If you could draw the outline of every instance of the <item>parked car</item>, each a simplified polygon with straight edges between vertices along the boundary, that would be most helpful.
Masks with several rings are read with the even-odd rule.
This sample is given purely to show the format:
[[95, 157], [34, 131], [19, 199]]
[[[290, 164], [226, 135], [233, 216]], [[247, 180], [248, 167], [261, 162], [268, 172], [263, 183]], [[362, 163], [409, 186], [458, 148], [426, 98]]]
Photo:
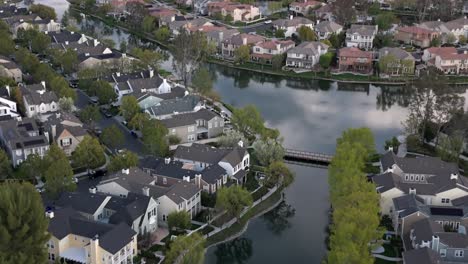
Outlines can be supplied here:
[[272, 20], [268, 20], [264, 21], [264, 24], [271, 24], [272, 22]]
[[124, 126], [127, 126], [128, 124], [128, 122], [124, 120], [121, 122]]
[[96, 105], [97, 105], [99, 101], [97, 97], [96, 96], [92, 96], [91, 98], [90, 96], [90, 103]]
[[108, 118], [112, 117], [112, 115], [109, 110], [104, 107], [102, 107], [101, 106], [100, 111], [106, 118]]
[[100, 169], [96, 170], [91, 170], [88, 174], [89, 178], [92, 179], [104, 176], [107, 172], [107, 169]]

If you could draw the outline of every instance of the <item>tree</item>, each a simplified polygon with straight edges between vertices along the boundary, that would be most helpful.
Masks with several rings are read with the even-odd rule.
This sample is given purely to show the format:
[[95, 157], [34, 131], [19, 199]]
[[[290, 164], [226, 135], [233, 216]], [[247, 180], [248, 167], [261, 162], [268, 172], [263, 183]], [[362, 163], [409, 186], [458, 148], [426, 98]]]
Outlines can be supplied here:
[[436, 37], [432, 39], [430, 43], [430, 46], [433, 47], [437, 47], [441, 46], [442, 43], [440, 37]]
[[205, 250], [205, 238], [197, 232], [187, 236], [178, 236], [175, 240], [170, 243], [169, 250], [167, 250], [164, 263], [196, 264], [200, 264], [204, 263]]
[[31, 53], [26, 49], [22, 48], [20, 48], [15, 52], [15, 56], [16, 60], [20, 65], [24, 71], [31, 73], [33, 73], [36, 68], [40, 65], [39, 59]]
[[282, 3], [280, 2], [268, 2], [268, 9], [271, 13], [275, 13], [275, 12], [280, 10], [281, 8], [282, 10]]
[[94, 138], [90, 136], [85, 136], [83, 140], [79, 143], [72, 155], [72, 160], [75, 165], [79, 167], [85, 167], [87, 170], [96, 168], [104, 164], [106, 160], [103, 147], [102, 147], [97, 138]]
[[273, 55], [272, 60], [272, 68], [275, 70], [281, 70], [281, 69], [285, 62], [286, 56], [286, 54], [276, 54], [278, 55]]
[[50, 90], [54, 91], [59, 98], [64, 97], [66, 97], [74, 99], [76, 98], [76, 94], [74, 90], [70, 88], [69, 83], [62, 76], [58, 75], [54, 76], [56, 77], [53, 77], [49, 84], [49, 86]]
[[338, 23], [343, 25], [347, 24], [351, 24], [353, 22], [356, 15], [356, 12], [354, 8], [350, 6], [350, 4], [349, 0], [336, 0], [332, 5], [332, 9], [333, 13], [336, 17]]
[[29, 9], [31, 12], [36, 14], [43, 19], [50, 19], [55, 20], [57, 17], [54, 8], [41, 4], [34, 4], [29, 6]]
[[104, 144], [108, 146], [110, 149], [114, 149], [123, 144], [124, 142], [124, 136], [121, 130], [115, 125], [111, 125], [111, 126], [104, 128], [100, 137], [100, 138]]
[[62, 111], [66, 112], [70, 112], [72, 111], [74, 106], [74, 102], [72, 98], [65, 97], [61, 97], [63, 98], [60, 98], [58, 104], [59, 102], [59, 107]]
[[399, 59], [392, 54], [387, 54], [389, 55], [385, 55], [380, 58], [378, 63], [379, 69], [381, 73], [390, 74], [399, 74], [401, 69], [399, 61]]
[[258, 134], [262, 134], [264, 130], [264, 121], [256, 107], [253, 105], [248, 105], [243, 108], [237, 109], [234, 110], [231, 120], [234, 128], [240, 132], [246, 137], [254, 136]]
[[458, 40], [461, 45], [465, 45], [467, 43], [467, 39], [464, 35], [460, 35]]
[[120, 108], [122, 115], [126, 121], [129, 121], [133, 119], [133, 118], [136, 114], [141, 112], [141, 110], [137, 100], [134, 96], [130, 95], [131, 96], [125, 96], [122, 98], [122, 102]]
[[301, 41], [315, 41], [317, 40], [317, 36], [315, 32], [309, 27], [305, 26], [301, 26], [298, 30], [298, 34]]
[[279, 39], [284, 38], [285, 38], [285, 30], [281, 29], [277, 29], [275, 32], [275, 37], [277, 38], [281, 38]]
[[97, 106], [87, 105], [80, 113], [80, 117], [81, 121], [90, 126], [92, 130], [93, 128], [94, 130], [94, 124], [101, 119], [101, 116], [99, 112], [99, 108]]
[[142, 23], [142, 27], [143, 31], [148, 33], [151, 32], [155, 29], [155, 17], [151, 16], [145, 16]]
[[320, 56], [319, 61], [320, 66], [324, 69], [328, 69], [330, 66], [334, 56], [334, 53], [330, 52], [328, 52]]
[[141, 29], [143, 22], [145, 17], [149, 16], [149, 10], [145, 8], [144, 4], [137, 2], [130, 2], [126, 4], [127, 13], [131, 14], [131, 15], [127, 17], [127, 22], [129, 26], [133, 29]]
[[230, 23], [234, 20], [233, 19], [232, 15], [229, 14], [224, 17], [225, 22]]
[[0, 33], [2, 36], [2, 38], [0, 38], [0, 53], [1, 55], [8, 56], [14, 53], [15, 49], [15, 44], [8, 32], [4, 31], [0, 31]]
[[229, 216], [234, 217], [239, 220], [240, 215], [244, 208], [252, 205], [253, 201], [251, 194], [245, 189], [239, 185], [232, 185], [234, 186], [220, 188], [217, 192], [216, 204], [216, 208], [222, 209], [227, 211], [226, 212]]
[[272, 187], [276, 185], [280, 186], [285, 187], [289, 186], [294, 180], [294, 174], [293, 174], [282, 160], [277, 160], [269, 164], [269, 165], [267, 169], [267, 176], [265, 182], [266, 186]]
[[5, 264], [24, 263], [47, 263], [47, 248], [44, 246], [49, 239], [50, 235], [47, 231], [48, 223], [44, 213], [44, 209], [42, 204], [40, 195], [30, 183], [5, 182], [0, 186], [0, 233], [2, 238], [0, 241], [0, 262]]
[[337, 138], [337, 146], [346, 142], [351, 142], [355, 144], [358, 144], [363, 147], [368, 156], [366, 158], [371, 155], [375, 153], [376, 154], [374, 137], [372, 132], [369, 128], [363, 127], [359, 128], [351, 128], [343, 132], [341, 138]]
[[390, 47], [394, 46], [393, 43], [393, 35], [391, 34], [377, 34], [374, 39], [373, 44], [375, 47], [379, 48]]
[[17, 103], [19, 112], [23, 114], [23, 115], [26, 113], [24, 104], [23, 97], [21, 90], [18, 86], [12, 87], [11, 98]]
[[54, 199], [58, 198], [61, 192], [68, 191], [73, 191], [76, 187], [76, 186], [73, 180], [73, 171], [69, 161], [62, 149], [55, 143], [50, 146], [50, 147], [44, 159], [44, 163], [41, 163], [41, 167], [46, 168], [44, 173], [45, 181], [45, 189], [48, 196]]
[[461, 131], [457, 131], [452, 134], [453, 135], [446, 136], [440, 139], [439, 142], [437, 150], [436, 148], [437, 154], [443, 160], [449, 162], [453, 162], [458, 163], [459, 159], [459, 156], [463, 149], [464, 137], [462, 132]]
[[285, 153], [284, 149], [280, 141], [273, 139], [267, 139], [265, 140], [256, 140], [252, 145], [254, 152], [255, 156], [261, 165], [267, 167], [274, 162], [283, 160]]
[[129, 168], [134, 167], [138, 165], [138, 156], [134, 153], [130, 151], [127, 150], [122, 153], [120, 153], [116, 155], [111, 158], [110, 163], [108, 167], [108, 170], [112, 172], [118, 171]]
[[192, 80], [192, 84], [194, 87], [196, 92], [205, 95], [212, 91], [213, 85], [213, 84], [209, 71], [205, 68], [199, 68], [194, 74], [194, 76]]
[[17, 37], [18, 41], [25, 47], [29, 48], [32, 52], [44, 54], [51, 42], [51, 38], [47, 35], [33, 28], [28, 29], [24, 30], [22, 29], [18, 30]]
[[236, 63], [241, 64], [248, 62], [250, 58], [250, 47], [246, 45], [241, 45], [241, 46], [237, 48], [234, 52], [234, 56], [235, 60]]
[[168, 132], [166, 127], [158, 120], [148, 120], [143, 124], [143, 128], [141, 129], [143, 141], [144, 144], [150, 154], [160, 156], [165, 156], [168, 152], [168, 146], [166, 136]]
[[117, 95], [112, 87], [109, 83], [109, 82], [102, 80], [97, 80], [92, 83], [91, 88], [92, 91], [95, 91], [95, 93], [98, 98], [100, 104], [109, 104], [116, 100], [117, 100]]
[[13, 174], [11, 163], [6, 153], [3, 149], [0, 149], [0, 178], [1, 180], [5, 179], [10, 178], [14, 175]]
[[449, 44], [455, 44], [455, 43], [457, 40], [456, 36], [452, 33], [450, 33], [447, 35], [446, 42]]
[[371, 5], [370, 6], [368, 10], [368, 14], [372, 16], [376, 16], [380, 14], [381, 12], [380, 7], [380, 3], [376, 2]]
[[156, 39], [157, 40], [161, 42], [165, 42], [169, 40], [170, 34], [170, 32], [168, 28], [164, 26], [157, 29], [154, 34]]
[[238, 146], [239, 142], [242, 141], [244, 145], [245, 144], [248, 142], [242, 133], [236, 130], [230, 130], [225, 134], [221, 136], [218, 140], [218, 144], [223, 147], [234, 147]]
[[377, 15], [376, 20], [376, 24], [377, 24], [379, 29], [383, 31], [386, 31], [390, 29], [392, 25], [397, 19], [393, 12], [387, 12]]
[[129, 127], [133, 129], [142, 130], [144, 125], [147, 124], [147, 123], [151, 118], [148, 113], [139, 112], [132, 118], [128, 124]]
[[345, 41], [345, 37], [346, 37], [344, 33], [343, 32], [338, 34], [334, 33], [329, 37], [329, 41], [331, 42], [333, 48], [338, 49], [342, 47]]
[[133, 55], [138, 58], [138, 61], [135, 61], [137, 69], [146, 70], [150, 68], [156, 71], [159, 69], [159, 65], [160, 63], [163, 59], [163, 57], [161, 53], [157, 51], [153, 51], [149, 49], [145, 49], [135, 48], [131, 51]]
[[128, 52], [127, 51], [127, 45], [128, 47], [127, 41], [123, 40], [120, 42], [120, 47], [119, 47], [121, 52], [124, 53]]
[[71, 49], [67, 49], [65, 52], [61, 53], [60, 57], [59, 58], [59, 63], [65, 73], [71, 73], [75, 72], [76, 69], [79, 61], [78, 60], [77, 52]]
[[170, 230], [174, 230], [181, 229], [185, 230], [190, 228], [191, 224], [191, 219], [189, 214], [185, 211], [174, 211], [170, 213], [169, 214], [167, 219], [168, 223], [168, 226]]

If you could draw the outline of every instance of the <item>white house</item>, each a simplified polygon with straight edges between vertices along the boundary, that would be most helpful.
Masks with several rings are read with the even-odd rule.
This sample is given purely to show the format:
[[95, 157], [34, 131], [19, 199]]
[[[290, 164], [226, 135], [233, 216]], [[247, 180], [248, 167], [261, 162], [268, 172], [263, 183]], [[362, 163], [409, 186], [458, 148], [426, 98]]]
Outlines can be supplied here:
[[350, 29], [347, 30], [346, 35], [346, 47], [356, 47], [362, 49], [368, 50], [373, 48], [373, 41], [378, 31], [378, 25], [361, 25], [353, 24]]
[[313, 68], [319, 61], [320, 57], [321, 56], [328, 52], [328, 46], [320, 42], [304, 42], [299, 45], [287, 51], [286, 66], [289, 67], [309, 69]]
[[332, 21], [322, 21], [315, 26], [315, 31], [317, 35], [320, 40], [328, 39], [333, 34], [340, 34], [344, 27]]
[[[114, 89], [118, 97], [118, 102], [120, 103], [123, 96], [126, 95], [131, 94], [138, 98], [144, 95], [149, 93], [160, 94], [166, 94], [172, 92], [172, 85], [168, 83], [166, 79], [161, 77], [158, 75], [154, 75], [154, 71], [150, 69], [149, 74], [149, 78], [144, 78], [130, 79], [120, 82], [116, 82], [114, 85]], [[117, 75], [121, 75], [118, 72]]]
[[312, 31], [314, 28], [314, 22], [306, 18], [302, 17], [294, 17], [291, 15], [289, 19], [280, 19], [273, 21], [273, 25], [276, 30], [282, 30], [284, 31], [285, 37], [290, 37], [298, 31], [300, 27], [304, 26], [311, 29]]
[[167, 225], [167, 218], [170, 213], [174, 212], [185, 211], [193, 218], [200, 212], [201, 208], [201, 189], [196, 186], [197, 185], [185, 181], [183, 181], [170, 187], [168, 191], [157, 199], [159, 206], [159, 219], [160, 225]]
[[47, 91], [46, 87], [46, 83], [44, 81], [39, 84], [29, 85], [21, 85], [19, 86], [23, 95], [23, 100], [27, 117], [31, 117], [43, 115], [58, 111], [59, 109], [58, 98], [53, 91]]
[[0, 117], [8, 116], [13, 117], [18, 117], [19, 115], [18, 111], [17, 110], [17, 105], [15, 101], [11, 100], [10, 93], [10, 88], [11, 87], [7, 86], [3, 88], [0, 88]]

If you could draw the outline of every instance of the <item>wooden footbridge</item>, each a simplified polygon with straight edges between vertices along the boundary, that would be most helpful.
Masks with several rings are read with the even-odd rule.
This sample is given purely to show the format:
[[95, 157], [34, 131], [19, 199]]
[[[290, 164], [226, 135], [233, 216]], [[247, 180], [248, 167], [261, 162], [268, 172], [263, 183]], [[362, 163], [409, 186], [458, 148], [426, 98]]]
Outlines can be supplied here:
[[325, 154], [321, 153], [317, 153], [313, 152], [296, 150], [292, 149], [287, 149], [286, 147], [285, 152], [284, 159], [286, 160], [303, 162], [308, 163], [317, 163], [325, 165], [329, 165], [330, 164], [333, 157], [332, 155]]

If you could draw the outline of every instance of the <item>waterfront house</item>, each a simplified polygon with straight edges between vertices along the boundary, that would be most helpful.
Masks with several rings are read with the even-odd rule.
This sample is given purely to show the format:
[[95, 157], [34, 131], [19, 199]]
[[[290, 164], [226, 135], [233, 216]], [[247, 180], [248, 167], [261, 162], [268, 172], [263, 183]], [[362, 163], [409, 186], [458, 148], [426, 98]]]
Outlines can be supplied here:
[[88, 135], [87, 131], [83, 128], [83, 124], [77, 117], [70, 113], [64, 112], [57, 112], [50, 115], [45, 122], [44, 126], [45, 134], [48, 138], [49, 142], [54, 142], [63, 150], [66, 155], [70, 156], [74, 152], [76, 148], [86, 135]]
[[437, 69], [444, 74], [466, 74], [468, 71], [468, 54], [467, 50], [459, 52], [455, 47], [432, 47], [425, 50], [423, 54], [422, 59], [428, 66], [433, 66]]
[[0, 6], [0, 19], [5, 19], [10, 17], [22, 15], [26, 15], [28, 13], [28, 9], [25, 7], [19, 7], [14, 4], [9, 4], [11, 5], [5, 4], [4, 4]]
[[196, 112], [204, 108], [204, 102], [200, 100], [200, 97], [192, 95], [188, 95], [181, 98], [170, 99], [161, 101], [154, 105], [150, 107], [145, 109], [145, 112], [149, 114], [152, 118], [161, 120], [170, 118], [177, 115]]
[[286, 64], [287, 67], [302, 68], [307, 69], [311, 69], [319, 62], [320, 56], [324, 55], [328, 50], [328, 46], [320, 42], [304, 42], [299, 45], [287, 51]]
[[205, 35], [207, 39], [210, 43], [214, 43], [214, 45], [216, 45], [218, 54], [222, 54], [223, 42], [225, 39], [229, 39], [233, 36], [241, 33], [236, 29], [228, 29], [224, 27], [216, 27], [216, 29], [205, 32]]
[[346, 32], [346, 47], [356, 47], [362, 49], [369, 50], [373, 48], [373, 41], [378, 31], [378, 25], [361, 25], [353, 24]]
[[224, 119], [210, 110], [204, 109], [197, 110], [199, 111], [182, 114], [173, 115], [172, 117], [161, 120], [162, 124], [169, 130], [168, 136], [175, 136], [180, 139], [180, 143], [185, 143], [192, 142], [203, 139], [207, 139], [217, 137], [223, 133], [224, 125]]
[[393, 151], [389, 151], [381, 157], [381, 169], [382, 173], [374, 177], [373, 180], [376, 185], [377, 190], [381, 197], [380, 204], [382, 214], [386, 214], [390, 215], [395, 210], [392, 199], [409, 194], [417, 195], [425, 204], [439, 206], [451, 206], [453, 201], [458, 198], [468, 195], [468, 185], [467, 180], [459, 176], [458, 166], [453, 163], [444, 162], [440, 158], [435, 157], [402, 158], [396, 156]]
[[254, 61], [263, 61], [266, 63], [272, 63], [272, 58], [276, 55], [280, 55], [286, 53], [287, 51], [295, 46], [295, 42], [291, 40], [271, 40], [263, 42], [254, 45], [252, 54], [251, 55], [251, 59]]
[[60, 30], [62, 31], [50, 32], [45, 32], [45, 34], [49, 36], [51, 39], [51, 43], [58, 44], [63, 44], [68, 45], [68, 43], [76, 43], [81, 44], [86, 42], [91, 39], [87, 37], [83, 34], [78, 33], [66, 30]]
[[48, 91], [46, 87], [46, 83], [44, 81], [38, 84], [28, 85], [20, 84], [19, 87], [23, 96], [23, 101], [27, 117], [32, 117], [45, 115], [50, 114], [59, 110], [58, 98], [53, 91]]
[[325, 3], [317, 1], [311, 0], [299, 0], [301, 1], [296, 1], [291, 3], [289, 6], [289, 10], [297, 14], [305, 15], [309, 15], [311, 11], [312, 10], [322, 6], [326, 4]]
[[338, 70], [341, 72], [348, 72], [364, 74], [368, 74], [372, 73], [373, 69], [372, 62], [373, 56], [372, 52], [367, 51], [363, 51], [355, 47], [344, 47], [339, 50], [338, 55]]
[[214, 24], [207, 20], [203, 18], [184, 17], [180, 16], [176, 16], [174, 21], [169, 23], [168, 26], [172, 34], [173, 35], [177, 35], [179, 34], [181, 30], [186, 30], [190, 31], [191, 28], [198, 28], [206, 26], [214, 26]]
[[163, 195], [158, 198], [160, 216], [159, 219], [162, 225], [167, 224], [168, 216], [170, 213], [175, 212], [184, 211], [188, 213], [191, 219], [195, 217], [201, 210], [201, 189], [196, 185], [189, 182], [183, 181], [175, 184], [166, 191]]
[[235, 53], [235, 50], [241, 46], [245, 45], [251, 47], [258, 44], [263, 42], [266, 41], [266, 38], [262, 36], [250, 34], [242, 33], [240, 34], [234, 35], [231, 37], [224, 40], [222, 46], [222, 55], [227, 58], [233, 58]]
[[227, 1], [223, 1], [219, 2], [209, 2], [207, 5], [208, 15], [213, 16], [217, 14], [221, 14], [222, 18], [228, 16], [232, 17], [232, 22], [246, 22], [260, 18], [261, 15], [258, 7], [248, 4], [243, 4]]
[[178, 16], [178, 11], [176, 10], [163, 7], [154, 7], [156, 8], [151, 8], [149, 9], [150, 15], [156, 18], [160, 27], [163, 26], [168, 26], [170, 23], [175, 21], [177, 14]]
[[16, 63], [9, 59], [5, 57], [0, 55], [0, 76], [9, 78], [13, 79], [16, 83], [22, 82], [22, 72], [20, 68]]
[[413, 75], [415, 68], [415, 59], [412, 54], [400, 48], [392, 48], [386, 47], [379, 50], [379, 56], [380, 64], [379, 62], [380, 69], [380, 73], [392, 76], [407, 75]]
[[19, 114], [17, 108], [17, 103], [11, 99], [11, 87], [7, 86], [5, 87], [0, 88], [0, 120], [11, 118], [19, 117]]
[[316, 19], [323, 21], [334, 21], [335, 19], [333, 12], [332, 5], [330, 4], [325, 4], [320, 7], [314, 10], [315, 15]]
[[417, 46], [423, 48], [429, 47], [432, 40], [440, 36], [438, 32], [430, 30], [416, 26], [406, 26], [397, 28], [396, 33], [394, 36], [394, 39], [403, 43]]
[[294, 17], [291, 15], [289, 19], [280, 19], [273, 21], [273, 27], [277, 30], [283, 30], [284, 32], [285, 37], [290, 37], [298, 31], [300, 27], [304, 26], [310, 28], [312, 31], [314, 28], [314, 22], [306, 18], [302, 17]]
[[46, 137], [42, 134], [41, 134], [38, 126], [35, 120], [31, 118], [24, 118], [21, 120], [13, 119], [5, 120], [0, 122], [0, 139], [3, 147], [7, 153], [14, 167], [17, 166], [27, 159], [29, 155], [36, 154], [42, 157], [45, 155], [49, 148], [49, 143]]
[[49, 263], [55, 263], [59, 260], [64, 260], [68, 262], [79, 263], [99, 264], [104, 263], [132, 263], [133, 259], [137, 254], [137, 233], [123, 223], [115, 225], [89, 220], [79, 213], [71, 208], [63, 208], [63, 209], [52, 211], [47, 211], [46, 215], [49, 219], [48, 232], [51, 236], [46, 244]]
[[315, 31], [317, 35], [317, 37], [321, 40], [328, 39], [333, 34], [340, 34], [344, 27], [332, 21], [322, 21], [315, 26]]
[[462, 36], [466, 37], [468, 32], [468, 19], [464, 18], [461, 18], [446, 22], [442, 22], [441, 20], [433, 21], [427, 21], [420, 24], [419, 23], [419, 27], [435, 32], [438, 32], [441, 37], [442, 42], [447, 42], [449, 36], [454, 37], [454, 42], [458, 42], [459, 38]]

